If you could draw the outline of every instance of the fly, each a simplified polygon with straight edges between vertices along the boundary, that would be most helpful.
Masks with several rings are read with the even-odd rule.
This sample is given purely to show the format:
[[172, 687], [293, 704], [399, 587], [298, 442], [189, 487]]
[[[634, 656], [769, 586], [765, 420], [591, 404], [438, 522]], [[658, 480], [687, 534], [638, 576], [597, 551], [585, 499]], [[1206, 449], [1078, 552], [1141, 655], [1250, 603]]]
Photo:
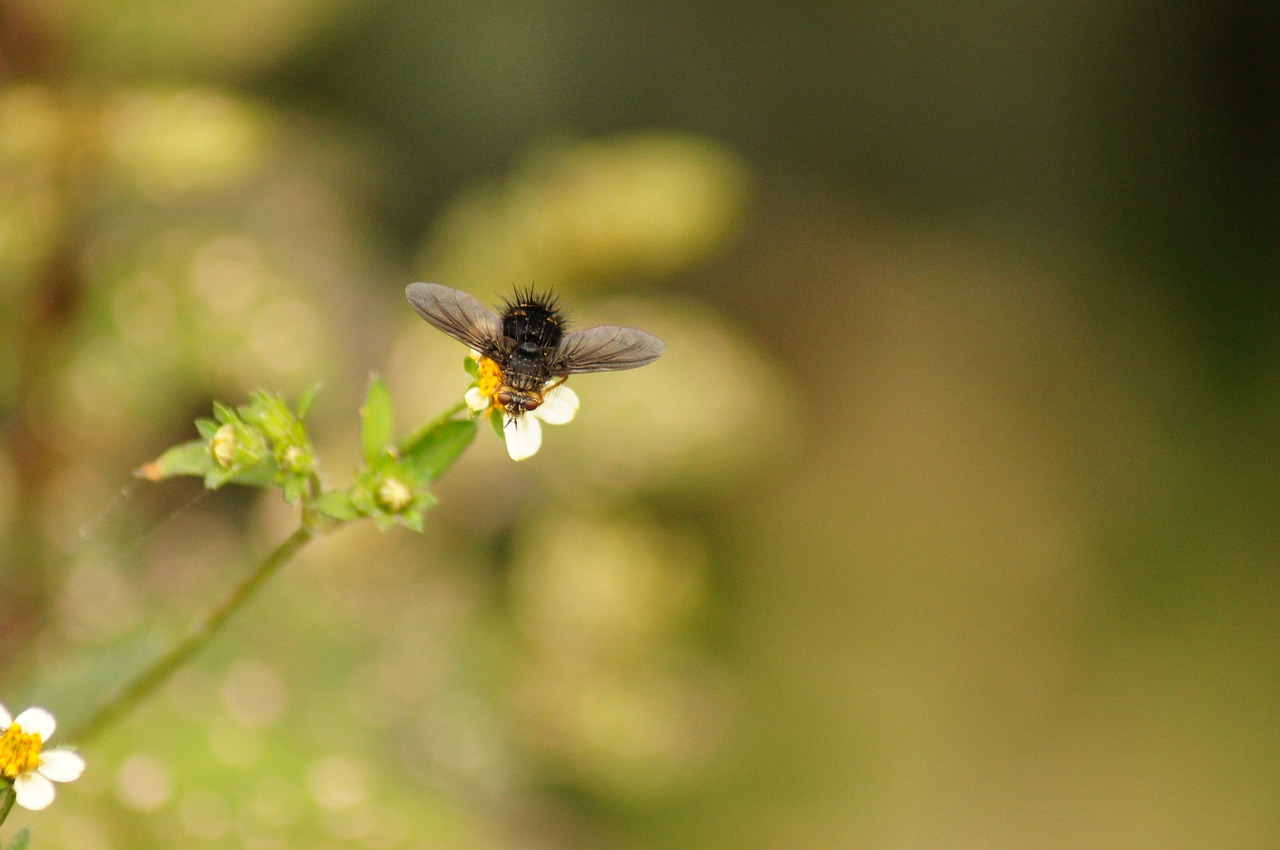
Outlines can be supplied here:
[[615, 325], [601, 325], [578, 331], [566, 331], [567, 318], [553, 295], [536, 293], [531, 289], [519, 290], [505, 303], [501, 316], [467, 293], [435, 283], [411, 283], [405, 293], [415, 310], [430, 324], [492, 361], [501, 370], [501, 383], [492, 397], [513, 419], [542, 405], [546, 393], [575, 373], [618, 371], [648, 365], [665, 351], [665, 343], [643, 330]]

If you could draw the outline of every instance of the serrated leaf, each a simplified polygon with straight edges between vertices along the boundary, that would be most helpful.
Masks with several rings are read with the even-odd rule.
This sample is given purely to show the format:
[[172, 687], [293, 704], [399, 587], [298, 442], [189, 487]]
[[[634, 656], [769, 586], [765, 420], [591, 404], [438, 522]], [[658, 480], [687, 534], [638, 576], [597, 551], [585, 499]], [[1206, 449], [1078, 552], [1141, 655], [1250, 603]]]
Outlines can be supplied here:
[[382, 378], [374, 377], [370, 382], [365, 402], [361, 409], [361, 433], [364, 457], [367, 464], [371, 466], [384, 454], [391, 443], [393, 428], [393, 415], [390, 395]]
[[355, 506], [349, 494], [343, 491], [331, 491], [321, 495], [310, 503], [311, 508], [320, 513], [338, 520], [351, 521], [359, 518], [363, 515]]
[[25, 827], [8, 843], [7, 850], [27, 850], [31, 838], [30, 827]]
[[444, 422], [427, 432], [413, 444], [402, 448], [403, 461], [427, 481], [434, 480], [446, 471], [471, 443], [478, 431], [474, 420], [455, 420]]
[[203, 441], [193, 441], [172, 447], [154, 460], [135, 470], [135, 475], [150, 481], [158, 481], [170, 477], [184, 475], [205, 476], [219, 468], [209, 452], [207, 444]]

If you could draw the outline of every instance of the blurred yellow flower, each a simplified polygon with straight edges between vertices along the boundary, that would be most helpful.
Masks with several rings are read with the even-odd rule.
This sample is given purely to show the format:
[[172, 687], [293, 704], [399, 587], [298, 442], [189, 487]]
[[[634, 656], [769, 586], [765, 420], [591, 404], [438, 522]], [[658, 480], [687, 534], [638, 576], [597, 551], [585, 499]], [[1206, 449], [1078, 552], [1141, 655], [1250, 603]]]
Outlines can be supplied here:
[[587, 287], [619, 275], [670, 273], [699, 260], [720, 246], [742, 217], [748, 185], [746, 170], [731, 152], [712, 141], [687, 134], [651, 132], [566, 146], [548, 146], [532, 155], [522, 168], [503, 182], [482, 185], [460, 196], [444, 213], [427, 242], [423, 264], [435, 277], [480, 287], [496, 281], [529, 281], [569, 289]]

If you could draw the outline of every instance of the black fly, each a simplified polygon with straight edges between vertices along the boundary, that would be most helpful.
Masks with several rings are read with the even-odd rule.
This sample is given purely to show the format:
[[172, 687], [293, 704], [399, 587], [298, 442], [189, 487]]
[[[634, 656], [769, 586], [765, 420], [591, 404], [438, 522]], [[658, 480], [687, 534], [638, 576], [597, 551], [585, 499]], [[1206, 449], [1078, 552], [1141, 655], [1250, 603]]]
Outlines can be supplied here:
[[518, 290], [499, 315], [469, 294], [439, 284], [414, 282], [407, 287], [406, 296], [414, 308], [427, 322], [495, 363], [502, 372], [502, 382], [493, 397], [512, 418], [541, 406], [546, 392], [566, 380], [570, 374], [627, 370], [652, 363], [665, 351], [665, 344], [652, 334], [633, 328], [614, 325], [597, 326], [578, 331], [565, 332], [567, 321], [554, 296]]

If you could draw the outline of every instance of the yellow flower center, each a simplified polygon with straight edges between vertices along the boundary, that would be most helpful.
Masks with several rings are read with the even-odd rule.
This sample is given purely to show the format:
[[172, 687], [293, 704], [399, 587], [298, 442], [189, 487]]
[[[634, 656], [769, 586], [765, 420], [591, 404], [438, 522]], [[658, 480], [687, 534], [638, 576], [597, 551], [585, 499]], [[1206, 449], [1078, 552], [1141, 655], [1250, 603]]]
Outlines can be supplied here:
[[234, 460], [236, 448], [236, 441], [234, 424], [226, 423], [215, 432], [211, 442], [211, 453], [216, 462], [225, 468], [229, 468]]
[[8, 779], [14, 779], [22, 774], [35, 769], [39, 764], [42, 742], [40, 735], [35, 733], [24, 733], [19, 725], [14, 722], [4, 733], [0, 740], [0, 775]]
[[296, 472], [305, 471], [301, 469], [303, 452], [301, 448], [297, 446], [289, 446], [285, 451], [280, 466], [287, 471]]
[[381, 485], [378, 492], [379, 501], [393, 512], [398, 512], [411, 502], [413, 495], [409, 487], [403, 482], [396, 478], [388, 478]]
[[499, 365], [491, 359], [486, 357], [481, 357], [478, 363], [479, 373], [478, 388], [483, 395], [491, 400], [503, 384], [503, 374]]

